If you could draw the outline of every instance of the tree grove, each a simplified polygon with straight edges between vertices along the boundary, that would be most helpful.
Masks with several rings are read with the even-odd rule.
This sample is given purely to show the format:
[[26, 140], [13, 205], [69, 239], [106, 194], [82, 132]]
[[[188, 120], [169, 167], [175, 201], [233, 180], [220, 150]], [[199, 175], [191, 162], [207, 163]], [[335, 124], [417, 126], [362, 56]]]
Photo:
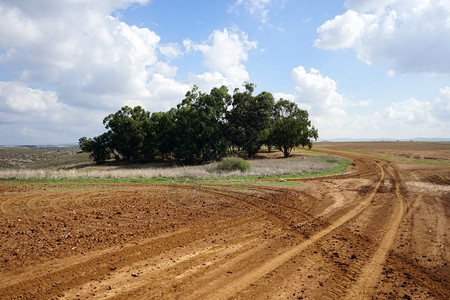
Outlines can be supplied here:
[[200, 92], [197, 86], [187, 93], [181, 103], [167, 112], [156, 112], [152, 114], [139, 106], [132, 108], [125, 106], [118, 111], [104, 118], [103, 123], [108, 131], [99, 136], [92, 138], [83, 137], [79, 139], [80, 150], [90, 153], [91, 159], [100, 164], [111, 158], [128, 161], [151, 161], [156, 157], [166, 158], [171, 157], [190, 163], [220, 159], [231, 151], [245, 151], [249, 157], [255, 155], [263, 145], [276, 148], [283, 152], [284, 156], [288, 157], [294, 147], [299, 145], [312, 147], [312, 142], [318, 138], [318, 132], [309, 119], [308, 112], [299, 108], [294, 102], [282, 99], [276, 102], [271, 93], [265, 91], [255, 96], [252, 95], [255, 85], [251, 83], [244, 83], [244, 92], [237, 89], [230, 95], [227, 87], [214, 88], [208, 93]]

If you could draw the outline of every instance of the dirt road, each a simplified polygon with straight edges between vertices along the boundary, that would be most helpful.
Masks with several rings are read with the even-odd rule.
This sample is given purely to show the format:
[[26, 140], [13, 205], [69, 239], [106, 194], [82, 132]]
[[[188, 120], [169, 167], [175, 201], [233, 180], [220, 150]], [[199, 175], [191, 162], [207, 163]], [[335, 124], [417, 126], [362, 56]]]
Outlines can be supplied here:
[[[450, 203], [450, 165], [403, 162], [346, 152], [338, 152], [354, 161], [351, 170], [344, 174], [325, 177], [246, 185], [211, 182], [165, 185], [137, 182], [69, 183], [0, 181], [0, 256], [0, 299], [110, 299], [230, 299], [367, 299], [376, 298], [399, 299], [450, 299], [450, 241], [449, 237]], [[332, 153], [336, 149], [320, 149]]]

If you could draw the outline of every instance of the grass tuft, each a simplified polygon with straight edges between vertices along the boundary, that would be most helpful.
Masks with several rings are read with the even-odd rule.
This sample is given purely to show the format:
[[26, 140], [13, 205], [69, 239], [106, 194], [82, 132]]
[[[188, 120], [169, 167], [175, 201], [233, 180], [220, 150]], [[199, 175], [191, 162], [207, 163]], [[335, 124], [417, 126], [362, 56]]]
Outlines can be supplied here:
[[243, 172], [248, 171], [251, 167], [250, 163], [243, 159], [238, 157], [226, 157], [215, 166], [211, 168], [211, 171], [220, 173], [227, 172], [239, 171]]

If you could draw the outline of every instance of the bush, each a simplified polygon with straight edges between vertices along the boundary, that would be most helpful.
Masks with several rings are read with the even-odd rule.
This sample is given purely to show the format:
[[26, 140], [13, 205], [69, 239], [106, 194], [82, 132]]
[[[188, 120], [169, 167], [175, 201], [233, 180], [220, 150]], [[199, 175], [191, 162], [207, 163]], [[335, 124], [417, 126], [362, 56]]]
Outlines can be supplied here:
[[216, 165], [213, 169], [213, 171], [220, 172], [229, 172], [238, 170], [242, 172], [246, 171], [250, 169], [250, 163], [243, 159], [238, 157], [229, 157], [225, 158]]

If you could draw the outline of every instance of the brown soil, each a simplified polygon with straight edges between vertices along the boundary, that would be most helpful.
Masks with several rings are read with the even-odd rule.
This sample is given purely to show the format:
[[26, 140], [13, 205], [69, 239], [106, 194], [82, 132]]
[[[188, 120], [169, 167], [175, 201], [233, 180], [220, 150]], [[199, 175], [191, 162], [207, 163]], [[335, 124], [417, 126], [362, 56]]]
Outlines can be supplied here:
[[[198, 183], [165, 185], [145, 182], [92, 182], [0, 181], [0, 299], [167, 299], [273, 299], [400, 299], [450, 299], [450, 241], [449, 237], [450, 203], [450, 168], [448, 164], [435, 164], [406, 162], [356, 154], [351, 144], [322, 144], [315, 150], [350, 157], [355, 163], [346, 174], [318, 178], [294, 179], [301, 184], [293, 185], [280, 184], [229, 185], [202, 182]], [[406, 149], [406, 153], [420, 156], [422, 150]], [[450, 160], [437, 149], [439, 160]]]

